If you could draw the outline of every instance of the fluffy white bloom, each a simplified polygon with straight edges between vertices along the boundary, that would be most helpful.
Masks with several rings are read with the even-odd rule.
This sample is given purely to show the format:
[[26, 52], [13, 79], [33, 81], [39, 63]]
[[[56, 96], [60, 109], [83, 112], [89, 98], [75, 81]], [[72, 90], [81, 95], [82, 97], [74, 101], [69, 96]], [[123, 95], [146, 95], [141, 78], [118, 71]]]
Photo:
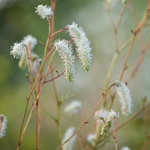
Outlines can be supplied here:
[[[76, 135], [74, 135], [69, 141], [62, 146], [63, 150], [72, 150], [73, 148], [73, 144], [75, 143], [76, 139]], [[64, 135], [62, 140], [62, 144], [63, 143], [74, 134], [75, 130], [75, 128], [74, 127], [70, 127], [69, 130], [68, 128]]]
[[14, 58], [18, 59], [23, 53], [25, 49], [25, 44], [21, 43], [14, 43], [13, 47], [12, 45], [11, 48], [10, 55], [13, 55], [14, 57]]
[[100, 134], [105, 137], [108, 135], [108, 129], [110, 129], [114, 124], [114, 118], [118, 119], [119, 117], [118, 113], [117, 115], [115, 111], [111, 109], [106, 118], [105, 117], [105, 122], [101, 129], [101, 130]]
[[50, 6], [45, 5], [44, 7], [41, 3], [41, 5], [39, 5], [36, 7], [36, 11], [35, 12], [39, 14], [37, 15], [40, 15], [42, 19], [47, 18], [47, 19], [50, 18], [52, 18], [50, 17], [54, 14], [53, 13]]
[[[114, 118], [118, 119], [119, 117], [119, 115], [112, 109], [109, 111], [105, 110], [101, 111], [103, 110], [99, 111], [96, 111], [95, 114], [94, 118], [96, 119], [96, 123], [97, 122], [101, 120], [104, 124], [101, 129], [101, 130], [100, 134], [105, 137], [106, 135], [107, 137], [108, 133], [107, 129], [108, 128], [108, 129], [112, 127], [114, 123]], [[105, 127], [107, 126], [107, 128]]]
[[131, 150], [131, 149], [127, 147], [123, 147], [119, 150]]
[[23, 38], [22, 43], [24, 43], [29, 49], [29, 44], [31, 47], [32, 50], [35, 46], [36, 44], [37, 46], [37, 39], [31, 35], [28, 35]]
[[95, 117], [96, 122], [98, 122], [102, 119], [105, 120], [106, 116], [107, 118], [108, 112], [107, 110], [99, 110], [101, 111], [96, 111], [95, 114], [94, 119]]
[[66, 106], [65, 105], [64, 111], [67, 115], [68, 113], [68, 116], [70, 116], [74, 114], [76, 114], [81, 110], [82, 106], [81, 102], [75, 100], [73, 101]]
[[77, 52], [79, 55], [80, 60], [82, 65], [85, 70], [85, 71], [89, 71], [91, 67], [92, 57], [91, 50], [92, 52], [92, 50], [90, 46], [90, 42], [86, 36], [86, 35], [83, 29], [78, 27], [78, 25], [77, 24], [73, 22], [71, 25], [67, 25], [68, 31], [70, 35], [73, 39], [74, 42], [77, 47]]
[[108, 113], [107, 117], [105, 119], [106, 122], [108, 122], [112, 121], [113, 123], [114, 118], [118, 119], [119, 118], [119, 114], [117, 114], [112, 108]]
[[61, 58], [62, 59], [62, 63], [64, 67], [66, 80], [72, 82], [74, 79], [75, 69], [74, 60], [74, 56], [72, 54], [72, 48], [69, 44], [68, 46], [68, 41], [64, 40], [60, 40], [56, 41], [54, 45], [56, 46], [56, 50], [58, 54]]
[[92, 133], [88, 134], [87, 138], [86, 138], [88, 142], [92, 144], [93, 145], [95, 141], [96, 135], [94, 134], [90, 134]]
[[6, 131], [4, 130], [8, 127], [6, 127], [7, 122], [7, 118], [2, 114], [0, 114], [0, 138], [2, 138], [5, 134]]
[[119, 102], [121, 105], [121, 110], [123, 115], [127, 115], [131, 113], [132, 113], [132, 106], [133, 108], [132, 100], [130, 92], [130, 89], [125, 84], [120, 81], [115, 81], [116, 89], [117, 96], [119, 97]]

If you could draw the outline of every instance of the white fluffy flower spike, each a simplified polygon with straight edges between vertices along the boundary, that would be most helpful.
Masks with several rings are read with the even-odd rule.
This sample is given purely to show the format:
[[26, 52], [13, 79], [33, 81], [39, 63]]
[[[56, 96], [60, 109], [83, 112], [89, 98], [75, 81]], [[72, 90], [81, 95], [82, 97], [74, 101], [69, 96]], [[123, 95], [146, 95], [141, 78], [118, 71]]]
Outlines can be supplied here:
[[56, 50], [59, 56], [61, 57], [65, 72], [65, 76], [67, 81], [73, 82], [74, 78], [75, 70], [74, 60], [74, 56], [72, 54], [72, 48], [69, 44], [68, 46], [68, 41], [64, 40], [59, 40], [57, 41], [56, 41], [54, 45], [56, 46]]
[[[63, 150], [72, 150], [73, 148], [73, 144], [75, 143], [76, 139], [76, 135], [74, 135], [69, 141], [62, 146]], [[64, 135], [62, 140], [62, 144], [63, 143], [74, 134], [75, 130], [75, 128], [74, 127], [70, 127], [69, 130], [68, 128]]]
[[7, 118], [2, 114], [0, 114], [0, 138], [2, 138], [5, 134], [6, 131], [4, 130], [8, 127], [6, 127], [7, 122]]
[[66, 106], [65, 105], [64, 111], [67, 115], [68, 113], [68, 116], [70, 116], [74, 114], [76, 114], [81, 110], [82, 106], [81, 102], [80, 102], [76, 100], [73, 101]]
[[39, 14], [37, 15], [40, 15], [42, 19], [47, 18], [47, 19], [50, 18], [52, 18], [50, 17], [54, 14], [53, 13], [50, 6], [45, 5], [44, 7], [41, 3], [41, 5], [39, 5], [36, 7], [36, 11], [35, 12]]
[[13, 57], [17, 59], [20, 58], [23, 53], [25, 49], [25, 44], [21, 43], [14, 43], [13, 47], [12, 45], [11, 48], [10, 55], [11, 55], [15, 56]]
[[90, 46], [90, 42], [86, 36], [86, 35], [83, 29], [78, 27], [78, 25], [77, 24], [73, 22], [71, 25], [67, 25], [68, 31], [71, 37], [72, 37], [75, 44], [77, 48], [77, 52], [79, 55], [80, 60], [83, 67], [85, 71], [89, 71], [91, 67], [92, 57], [91, 50], [92, 52], [92, 50]]
[[131, 150], [131, 149], [127, 147], [123, 147], [119, 150]]
[[95, 140], [96, 136], [97, 135], [91, 133], [89, 134], [88, 135], [86, 139], [87, 141], [93, 145], [94, 145]]
[[119, 103], [121, 104], [121, 108], [122, 114], [127, 116], [128, 114], [132, 113], [132, 106], [133, 108], [132, 100], [130, 92], [130, 90], [123, 82], [119, 81], [115, 81], [116, 88], [116, 92], [119, 98]]
[[31, 47], [32, 50], [35, 46], [36, 44], [37, 46], [37, 39], [31, 35], [28, 35], [23, 38], [22, 43], [24, 43], [29, 49], [29, 44]]

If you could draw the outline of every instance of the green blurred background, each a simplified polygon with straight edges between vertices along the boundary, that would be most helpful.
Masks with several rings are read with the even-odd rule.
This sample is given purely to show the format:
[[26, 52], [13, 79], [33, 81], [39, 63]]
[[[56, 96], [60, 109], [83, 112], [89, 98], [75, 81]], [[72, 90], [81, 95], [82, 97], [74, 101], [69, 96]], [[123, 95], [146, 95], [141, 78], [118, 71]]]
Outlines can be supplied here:
[[[64, 133], [67, 128], [71, 126], [78, 127], [81, 123], [77, 115], [70, 118], [66, 117], [63, 112], [63, 108], [65, 104], [74, 99], [80, 100], [83, 105], [82, 113], [84, 118], [88, 115], [100, 98], [103, 91], [104, 84], [107, 71], [115, 50], [114, 44], [112, 27], [106, 10], [104, 6], [104, 1], [100, 0], [58, 0], [57, 3], [55, 13], [55, 31], [60, 29], [74, 21], [84, 28], [87, 35], [91, 42], [91, 46], [93, 50], [93, 58], [92, 69], [87, 73], [80, 67], [81, 65], [78, 58], [76, 62], [77, 69], [76, 70], [75, 81], [71, 83], [66, 82], [63, 76], [56, 80], [56, 86], [58, 91], [58, 95], [61, 96], [65, 93], [76, 94], [78, 95], [72, 99], [65, 100], [61, 110], [61, 122], [62, 132]], [[0, 0], [0, 81], [0, 112], [6, 116], [8, 120], [6, 135], [0, 141], [0, 150], [12, 150], [16, 149], [18, 140], [20, 127], [26, 102], [25, 98], [28, 94], [30, 90], [30, 86], [26, 80], [25, 75], [28, 71], [27, 69], [22, 71], [18, 67], [18, 60], [10, 56], [10, 46], [17, 41], [21, 41], [24, 36], [31, 34], [41, 41], [45, 42], [48, 35], [48, 23], [46, 19], [41, 19], [35, 12], [35, 7], [40, 4], [50, 4], [50, 0], [38, 0], [34, 1], [26, 0]], [[139, 110], [141, 106], [141, 97], [147, 96], [149, 101], [150, 95], [150, 52], [148, 51], [138, 72], [134, 78], [128, 83], [132, 92], [134, 106], [133, 113]], [[143, 145], [145, 136], [144, 131], [143, 118], [143, 114], [133, 121], [118, 131], [117, 136], [119, 150], [123, 146], [128, 146], [133, 150], [141, 150]], [[52, 150], [56, 149], [58, 145], [57, 128], [55, 123], [41, 110], [42, 123], [41, 132], [41, 140], [40, 142], [41, 150]], [[120, 27], [118, 37], [118, 41], [119, 47], [132, 35], [130, 30], [135, 28], [132, 16], [128, 8], [127, 8]], [[44, 88], [41, 95], [40, 100], [41, 107], [55, 116], [57, 110], [51, 83], [48, 83]], [[31, 150], [35, 149], [35, 129], [34, 125], [35, 117], [34, 113], [24, 136], [20, 150]], [[137, 39], [136, 39], [128, 62], [129, 68], [125, 73], [123, 81], [126, 81], [140, 52], [138, 45]], [[112, 75], [110, 80], [110, 84], [119, 78], [121, 70], [127, 52], [127, 48], [121, 54], [113, 70]], [[146, 5], [146, 0], [131, 0], [135, 9], [138, 20], [140, 21], [144, 13]], [[114, 22], [117, 22], [120, 13], [123, 6], [121, 0], [119, 0], [116, 6], [111, 9]], [[34, 51], [42, 58], [44, 49], [42, 45], [37, 45]], [[63, 38], [69, 40], [68, 34], [64, 31], [54, 37], [54, 39]], [[143, 43], [144, 43], [150, 30], [148, 26], [142, 33]], [[94, 122], [93, 115], [86, 126], [90, 132], [95, 121]], [[114, 144], [109, 142], [102, 150], [114, 149]], [[121, 117], [118, 121], [117, 125], [126, 120], [128, 117]], [[55, 64], [60, 60], [56, 54], [52, 63]], [[119, 111], [118, 101], [115, 101], [114, 108]], [[74, 149], [78, 150], [79, 149], [77, 141], [74, 146]], [[62, 73], [62, 68], [60, 65], [57, 70]], [[88, 133], [83, 132], [84, 139]], [[148, 150], [150, 149], [150, 143], [147, 149]]]

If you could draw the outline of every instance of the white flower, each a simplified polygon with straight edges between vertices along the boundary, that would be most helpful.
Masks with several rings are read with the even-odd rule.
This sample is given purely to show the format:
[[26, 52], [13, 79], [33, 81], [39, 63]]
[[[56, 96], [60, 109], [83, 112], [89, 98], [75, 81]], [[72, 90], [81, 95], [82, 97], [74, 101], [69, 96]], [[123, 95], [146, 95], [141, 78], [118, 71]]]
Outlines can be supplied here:
[[73, 39], [74, 42], [77, 47], [77, 52], [79, 55], [79, 56], [82, 66], [85, 70], [85, 71], [89, 71], [91, 67], [92, 57], [91, 51], [92, 51], [91, 47], [90, 46], [90, 42], [86, 36], [86, 35], [83, 29], [78, 27], [78, 25], [77, 24], [73, 22], [71, 25], [67, 25], [68, 31], [70, 35]]
[[56, 46], [56, 50], [58, 54], [61, 58], [62, 59], [62, 63], [64, 67], [66, 80], [72, 82], [74, 79], [75, 69], [74, 60], [74, 56], [72, 54], [72, 47], [69, 45], [68, 47], [68, 41], [64, 40], [60, 40], [56, 41], [54, 45]]
[[112, 108], [109, 112], [108, 110], [107, 116], [105, 117], [104, 124], [101, 129], [101, 130], [100, 134], [105, 137], [108, 135], [108, 129], [110, 129], [114, 124], [114, 118], [118, 119], [119, 117], [119, 116]]
[[66, 106], [65, 105], [64, 111], [67, 115], [68, 113], [68, 116], [70, 116], [74, 114], [76, 114], [81, 110], [82, 106], [81, 102], [75, 100], [73, 101]]
[[53, 13], [50, 6], [45, 5], [44, 7], [41, 3], [41, 5], [39, 5], [36, 7], [36, 11], [35, 12], [39, 14], [37, 15], [40, 15], [42, 19], [47, 18], [47, 19], [50, 18], [52, 18], [50, 17], [54, 14]]
[[[63, 150], [72, 150], [73, 148], [73, 144], [75, 143], [76, 139], [76, 135], [74, 135], [69, 141], [62, 146]], [[68, 128], [64, 135], [62, 140], [62, 144], [63, 143], [74, 134], [75, 130], [75, 128], [74, 127], [70, 127], [69, 130]]]
[[88, 134], [87, 138], [86, 138], [88, 142], [89, 142], [93, 145], [95, 141], [96, 135], [94, 134], [90, 134], [92, 133]]
[[0, 114], [0, 138], [2, 138], [5, 134], [6, 131], [4, 130], [8, 127], [6, 127], [7, 122], [7, 118], [2, 114]]
[[[99, 122], [101, 120], [104, 125], [102, 126], [100, 134], [105, 137], [106, 135], [107, 137], [108, 133], [107, 129], [108, 129], [112, 127], [114, 123], [114, 118], [118, 119], [119, 117], [119, 116], [112, 108], [110, 111], [104, 110], [96, 111], [95, 114], [94, 119], [95, 117], [96, 122]], [[107, 128], [106, 127], [107, 125]]]
[[108, 112], [107, 110], [99, 110], [101, 111], [96, 111], [95, 114], [94, 119], [95, 117], [96, 122], [99, 122], [101, 120], [105, 120], [106, 116], [107, 118]]
[[123, 147], [119, 150], [131, 150], [131, 149], [127, 147]]
[[108, 113], [107, 117], [105, 119], [106, 122], [108, 122], [112, 121], [113, 123], [114, 118], [118, 119], [119, 118], [119, 114], [117, 114], [112, 108]]
[[13, 55], [14, 57], [14, 58], [18, 59], [23, 53], [25, 49], [25, 44], [21, 43], [14, 43], [13, 47], [12, 45], [11, 48], [10, 55]]
[[24, 43], [28, 48], [29, 50], [29, 44], [31, 47], [32, 50], [35, 46], [36, 44], [37, 46], [37, 39], [31, 35], [28, 35], [24, 37], [22, 41], [22, 43]]
[[132, 106], [133, 108], [132, 100], [130, 92], [130, 89], [125, 84], [120, 81], [115, 81], [116, 88], [116, 92], [119, 98], [119, 102], [121, 105], [121, 110], [123, 115], [127, 115], [131, 113], [132, 113]]

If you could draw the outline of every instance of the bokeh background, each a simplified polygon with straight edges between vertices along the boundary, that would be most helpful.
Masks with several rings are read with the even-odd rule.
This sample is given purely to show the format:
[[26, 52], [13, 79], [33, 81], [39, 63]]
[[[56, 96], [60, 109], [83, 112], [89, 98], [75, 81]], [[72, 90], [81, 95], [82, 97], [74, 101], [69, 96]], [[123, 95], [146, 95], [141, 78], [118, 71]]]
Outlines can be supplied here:
[[[87, 73], [80, 67], [81, 65], [78, 58], [76, 62], [76, 70], [75, 81], [71, 83], [66, 82], [63, 76], [56, 80], [56, 86], [58, 91], [58, 95], [61, 96], [65, 93], [76, 94], [78, 95], [70, 99], [66, 100], [62, 106], [61, 113], [61, 122], [62, 132], [64, 133], [69, 126], [78, 127], [81, 123], [77, 115], [73, 116], [70, 118], [63, 113], [63, 107], [70, 101], [76, 99], [82, 102], [83, 107], [82, 111], [84, 119], [88, 115], [100, 98], [103, 91], [107, 71], [115, 50], [112, 27], [106, 10], [104, 6], [104, 0], [58, 0], [55, 12], [55, 31], [60, 29], [74, 21], [84, 28], [88, 38], [90, 39], [93, 52], [93, 58], [92, 69]], [[25, 77], [29, 70], [20, 70], [18, 67], [18, 60], [10, 56], [10, 46], [17, 41], [21, 41], [24, 36], [31, 34], [41, 41], [46, 42], [48, 34], [48, 21], [40, 18], [35, 12], [35, 7], [40, 4], [50, 4], [50, 0], [38, 0], [34, 1], [26, 0], [0, 0], [0, 112], [6, 116], [8, 120], [6, 136], [0, 139], [0, 150], [12, 150], [16, 149], [19, 133], [19, 131], [26, 101], [25, 97], [27, 96], [30, 90], [30, 87]], [[141, 108], [141, 98], [147, 96], [148, 102], [150, 98], [150, 52], [148, 50], [141, 66], [135, 77], [128, 83], [130, 87], [133, 98], [134, 107], [133, 114]], [[117, 133], [118, 147], [127, 146], [134, 150], [141, 150], [144, 143], [145, 135], [143, 121], [143, 114], [140, 114], [135, 121], [133, 121], [121, 129]], [[41, 150], [55, 150], [58, 146], [57, 128], [55, 123], [41, 110], [42, 123], [41, 132], [41, 140], [40, 142]], [[132, 35], [130, 30], [135, 28], [132, 16], [128, 7], [127, 6], [118, 34], [118, 41], [119, 47]], [[41, 108], [46, 110], [55, 116], [57, 110], [51, 82], [45, 85], [40, 98]], [[35, 149], [35, 129], [34, 125], [35, 117], [34, 113], [24, 136], [20, 150], [31, 150]], [[129, 67], [124, 76], [123, 81], [126, 81], [131, 72], [133, 66], [140, 52], [140, 49], [136, 38], [128, 63]], [[119, 57], [113, 70], [110, 80], [110, 84], [119, 78], [127, 51], [127, 47]], [[140, 21], [144, 13], [146, 6], [146, 0], [132, 0], [138, 20]], [[116, 6], [111, 9], [113, 19], [116, 23], [123, 6], [121, 0], [118, 0]], [[42, 45], [37, 45], [34, 50], [42, 59], [44, 48]], [[69, 40], [68, 34], [64, 31], [54, 37], [54, 39], [63, 38]], [[149, 26], [142, 31], [143, 43], [144, 43], [150, 30]], [[86, 126], [90, 132], [95, 121], [92, 116]], [[112, 142], [105, 146], [102, 150], [114, 149], [114, 143]], [[118, 125], [129, 117], [121, 117], [116, 124]], [[59, 60], [57, 54], [54, 58], [53, 62], [54, 66]], [[119, 106], [117, 101], [115, 101], [114, 108], [119, 112]], [[76, 141], [74, 148], [76, 150], [80, 149]], [[60, 73], [62, 72], [62, 67], [61, 65], [57, 68]], [[84, 138], [89, 134], [83, 132]], [[150, 143], [147, 149], [148, 150], [150, 149]]]

